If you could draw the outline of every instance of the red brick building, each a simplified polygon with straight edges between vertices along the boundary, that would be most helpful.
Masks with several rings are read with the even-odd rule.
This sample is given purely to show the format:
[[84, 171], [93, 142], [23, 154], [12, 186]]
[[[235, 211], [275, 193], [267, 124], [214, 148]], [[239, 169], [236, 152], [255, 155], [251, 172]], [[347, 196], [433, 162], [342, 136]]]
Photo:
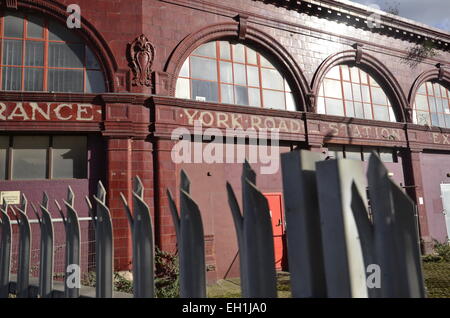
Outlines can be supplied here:
[[[74, 189], [80, 217], [88, 216], [83, 196], [95, 194], [97, 180], [103, 180], [108, 191], [108, 202], [114, 221], [116, 268], [125, 270], [131, 262], [130, 233], [119, 195], [121, 191], [130, 200], [133, 176], [140, 176], [146, 188], [145, 197], [152, 210], [157, 244], [168, 251], [176, 250], [176, 240], [165, 189], [177, 193], [180, 169], [185, 169], [192, 181], [192, 194], [201, 208], [205, 230], [209, 279], [235, 275], [238, 269], [237, 248], [233, 224], [226, 197], [225, 180], [239, 190], [241, 165], [236, 163], [175, 164], [172, 158], [172, 149], [178, 141], [171, 138], [173, 130], [181, 127], [192, 131], [196, 119], [206, 128], [216, 128], [222, 131], [228, 128], [280, 128], [280, 150], [306, 149], [364, 161], [372, 150], [378, 151], [394, 177], [418, 204], [420, 230], [424, 248], [429, 251], [433, 238], [444, 242], [450, 234], [450, 222], [443, 212], [450, 181], [450, 104], [449, 33], [343, 0], [267, 1], [237, 0], [77, 0], [81, 13], [81, 28], [68, 29], [65, 22], [74, 20], [66, 10], [73, 0], [2, 0], [1, 4], [0, 147], [0, 191], [23, 191], [33, 203], [38, 201], [45, 189], [51, 198], [63, 199], [68, 184]], [[279, 259], [283, 252], [281, 237], [283, 233], [281, 171], [275, 174], [258, 175], [258, 186], [268, 197], [273, 211], [281, 222], [274, 222]], [[413, 63], [408, 53], [425, 41], [432, 44], [434, 54]]]

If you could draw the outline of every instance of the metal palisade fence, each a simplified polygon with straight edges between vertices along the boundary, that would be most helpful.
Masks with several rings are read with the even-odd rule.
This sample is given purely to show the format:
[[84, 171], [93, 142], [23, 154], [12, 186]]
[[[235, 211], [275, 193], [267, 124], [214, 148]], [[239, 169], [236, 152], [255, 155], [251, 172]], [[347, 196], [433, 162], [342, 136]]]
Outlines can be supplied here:
[[[384, 165], [376, 154], [371, 155], [366, 178], [361, 162], [346, 159], [324, 160], [322, 154], [305, 151], [295, 151], [281, 155], [282, 166], [288, 259], [291, 278], [292, 296], [304, 298], [319, 297], [425, 297], [420, 255], [418, 225], [415, 205], [409, 198], [391, 179]], [[0, 297], [5, 298], [14, 293], [18, 297], [90, 297], [113, 298], [113, 223], [106, 201], [107, 192], [99, 181], [97, 196], [85, 199], [95, 231], [96, 291], [87, 296], [80, 292], [79, 273], [75, 270], [80, 263], [80, 224], [74, 201], [74, 194], [70, 187], [63, 207], [55, 200], [66, 232], [65, 257], [66, 275], [63, 290], [54, 287], [54, 222], [49, 211], [49, 197], [44, 193], [39, 209], [31, 204], [40, 228], [39, 277], [35, 293], [30, 284], [30, 257], [31, 235], [30, 221], [27, 214], [28, 204], [24, 195], [20, 206], [9, 206], [3, 202], [0, 211]], [[242, 298], [277, 298], [274, 246], [269, 204], [256, 185], [256, 174], [247, 162], [243, 164], [242, 185], [242, 207], [240, 207], [232, 186], [227, 182], [228, 200], [235, 226], [239, 250]], [[178, 243], [180, 296], [186, 298], [206, 298], [205, 240], [200, 209], [190, 194], [190, 180], [182, 170], [178, 209], [172, 194], [167, 191]], [[132, 234], [132, 264], [134, 297], [151, 298], [155, 296], [154, 275], [154, 234], [150, 210], [144, 199], [144, 188], [140, 179], [135, 177], [132, 206], [121, 196]], [[16, 223], [18, 227], [17, 275], [11, 275], [11, 262], [12, 228]], [[380, 283], [368, 284], [368, 276], [373, 268], [379, 269]], [[10, 215], [16, 217], [16, 222], [11, 222]]]

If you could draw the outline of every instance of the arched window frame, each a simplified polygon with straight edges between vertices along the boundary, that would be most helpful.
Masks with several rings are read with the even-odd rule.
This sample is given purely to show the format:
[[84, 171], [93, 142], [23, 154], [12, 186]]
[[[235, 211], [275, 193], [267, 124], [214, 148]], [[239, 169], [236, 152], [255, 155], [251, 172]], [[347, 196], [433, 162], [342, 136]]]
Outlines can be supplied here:
[[[450, 90], [446, 87], [438, 82], [434, 81], [426, 81], [420, 85], [417, 89], [414, 101], [413, 110], [413, 123], [421, 125], [435, 126], [442, 128], [450, 128]], [[422, 117], [426, 114], [427, 118], [425, 119]]]
[[[317, 113], [324, 114], [372, 120], [377, 120], [391, 122], [397, 122], [397, 119], [388, 96], [381, 86], [371, 74], [354, 65], [342, 64], [331, 67], [325, 74], [318, 92]], [[341, 103], [343, 112], [339, 112], [331, 111], [333, 101], [337, 103]], [[337, 86], [337, 92], [330, 92], [328, 88], [332, 83]], [[379, 115], [384, 112], [383, 116]]]
[[[283, 76], [268, 58], [256, 50], [241, 43], [232, 43], [225, 40], [209, 41], [199, 46], [184, 62], [179, 74], [177, 82], [176, 97], [195, 99], [193, 84], [200, 82], [210, 83], [212, 87], [217, 83], [217, 87], [210, 88], [217, 90], [217, 95], [201, 101], [207, 101], [240, 105], [296, 111], [297, 109], [291, 87]], [[209, 72], [198, 74], [200, 63], [195, 70], [193, 65], [196, 60], [203, 61], [204, 65], [210, 64]], [[267, 85], [269, 76], [274, 79]], [[242, 88], [248, 93], [242, 95]], [[215, 65], [212, 65], [213, 60]]]
[[[66, 43], [71, 44], [73, 43], [62, 40], [50, 39], [49, 35], [50, 33], [49, 29], [51, 24], [62, 26], [62, 22], [48, 15], [28, 10], [13, 12], [6, 10], [2, 10], [0, 14], [0, 39], [1, 43], [0, 56], [0, 90], [5, 91], [37, 92], [74, 93], [101, 93], [109, 91], [110, 84], [107, 77], [107, 72], [101, 59], [93, 48], [74, 30], [66, 30], [74, 36], [80, 40], [74, 43], [83, 46], [83, 56], [82, 67], [61, 67], [49, 65], [49, 43]], [[50, 90], [48, 78], [49, 70], [67, 70], [78, 70], [83, 72], [83, 79], [82, 88], [78, 91]], [[4, 46], [6, 40], [10, 40], [21, 41], [21, 59], [20, 64], [14, 65], [10, 65], [4, 62]], [[22, 36], [14, 37], [5, 35], [5, 16], [9, 13], [21, 16], [23, 23], [22, 28]], [[43, 61], [42, 65], [26, 65], [27, 54], [27, 40], [30, 43], [43, 43]], [[7, 67], [17, 68], [21, 70], [20, 88], [16, 89], [9, 89], [4, 84], [4, 68]], [[26, 78], [25, 74], [27, 69], [42, 70], [42, 87], [26, 89]], [[101, 73], [103, 88], [90, 92], [87, 90], [88, 74]], [[41, 38], [37, 37], [29, 36], [28, 31], [32, 16], [43, 20]], [[88, 54], [90, 59], [95, 61], [97, 66], [91, 68], [88, 64]]]

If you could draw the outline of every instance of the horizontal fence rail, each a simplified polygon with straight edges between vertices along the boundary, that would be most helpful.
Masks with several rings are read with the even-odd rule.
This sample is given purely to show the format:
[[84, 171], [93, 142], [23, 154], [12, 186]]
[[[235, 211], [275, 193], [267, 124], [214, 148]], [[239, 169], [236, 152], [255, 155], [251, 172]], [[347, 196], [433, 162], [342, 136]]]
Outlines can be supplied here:
[[[360, 298], [399, 297], [425, 297], [420, 255], [416, 208], [411, 200], [392, 180], [376, 153], [371, 156], [366, 178], [361, 162], [344, 159], [325, 160], [321, 154], [304, 151], [295, 151], [281, 156], [289, 270], [291, 275], [292, 297], [356, 297]], [[18, 297], [63, 297], [72, 298], [87, 297], [114, 298], [113, 287], [114, 239], [112, 217], [106, 202], [107, 191], [99, 181], [97, 192], [92, 199], [85, 197], [90, 217], [78, 217], [74, 193], [70, 187], [62, 206], [57, 200], [53, 201], [61, 218], [52, 218], [48, 195], [44, 193], [40, 205], [29, 204], [37, 219], [30, 220], [27, 214], [28, 199], [23, 195], [19, 206], [9, 206], [4, 202], [0, 207], [0, 298], [7, 298], [12, 292]], [[245, 161], [241, 178], [242, 194], [241, 207], [231, 184], [224, 181], [224, 189], [227, 193], [230, 212], [234, 222], [240, 257], [241, 294], [245, 298], [277, 298], [277, 290], [272, 223], [268, 201], [256, 185], [256, 174]], [[178, 208], [171, 192], [167, 190], [169, 204], [178, 243], [180, 296], [187, 298], [204, 298], [206, 294], [205, 238], [200, 208], [191, 194], [191, 182], [185, 172], [181, 170]], [[131, 203], [121, 193], [121, 198], [132, 236], [133, 296], [137, 298], [155, 298], [155, 245], [153, 225], [149, 206], [144, 200], [144, 187], [140, 178], [135, 177]], [[95, 233], [96, 288], [86, 293], [80, 283], [81, 221], [91, 222]], [[55, 228], [56, 223], [62, 223], [65, 230], [64, 283], [55, 282]], [[38, 224], [40, 229], [39, 262], [39, 280], [30, 279], [31, 224]], [[13, 225], [18, 227], [17, 275], [11, 275], [13, 232]], [[368, 283], [370, 268], [380, 268], [381, 285], [374, 287]], [[32, 284], [37, 284], [37, 291], [29, 292]]]

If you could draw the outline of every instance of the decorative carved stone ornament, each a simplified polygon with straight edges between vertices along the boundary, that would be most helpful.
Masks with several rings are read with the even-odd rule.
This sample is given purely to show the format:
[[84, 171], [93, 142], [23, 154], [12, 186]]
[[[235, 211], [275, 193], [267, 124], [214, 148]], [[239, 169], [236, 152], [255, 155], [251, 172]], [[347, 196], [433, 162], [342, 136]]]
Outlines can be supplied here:
[[152, 88], [152, 66], [154, 61], [155, 55], [155, 47], [148, 39], [143, 33], [133, 41], [129, 46], [128, 51], [129, 65], [133, 73], [132, 85], [137, 86], [147, 86]]
[[442, 81], [444, 77], [444, 73], [445, 71], [446, 65], [442, 64], [443, 63], [439, 63], [435, 66], [438, 68], [439, 72], [438, 73], [438, 78], [441, 82]]
[[355, 43], [353, 46], [353, 47], [356, 51], [355, 63], [358, 64], [360, 64], [363, 54], [363, 45], [359, 43]]
[[247, 33], [248, 16], [246, 15], [239, 14], [237, 17], [237, 19], [239, 23], [239, 32], [238, 36], [241, 41], [245, 40]]

